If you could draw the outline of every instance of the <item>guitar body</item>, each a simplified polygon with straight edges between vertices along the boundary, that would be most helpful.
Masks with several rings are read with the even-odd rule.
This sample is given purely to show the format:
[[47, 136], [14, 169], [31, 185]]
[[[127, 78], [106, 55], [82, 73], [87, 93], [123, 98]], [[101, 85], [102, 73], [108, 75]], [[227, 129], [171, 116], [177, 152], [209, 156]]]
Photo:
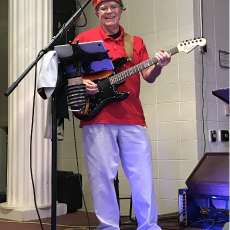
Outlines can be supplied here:
[[121, 101], [127, 98], [129, 94], [128, 92], [118, 92], [116, 89], [116, 85], [111, 85], [109, 78], [108, 78], [96, 81], [99, 91], [97, 94], [87, 96], [86, 100], [86, 104], [84, 110], [78, 112], [74, 112], [74, 114], [78, 119], [83, 120], [90, 120], [96, 116], [106, 105], [112, 102], [116, 102]]

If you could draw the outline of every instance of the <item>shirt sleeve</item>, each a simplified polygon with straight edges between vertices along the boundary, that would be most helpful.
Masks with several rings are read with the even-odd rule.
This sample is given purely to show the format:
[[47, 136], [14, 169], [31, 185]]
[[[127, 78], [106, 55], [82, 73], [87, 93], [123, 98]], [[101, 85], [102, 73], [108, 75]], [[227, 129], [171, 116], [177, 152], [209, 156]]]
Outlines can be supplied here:
[[80, 40], [79, 36], [77, 36], [73, 39], [72, 44], [76, 44], [79, 40], [80, 42]]

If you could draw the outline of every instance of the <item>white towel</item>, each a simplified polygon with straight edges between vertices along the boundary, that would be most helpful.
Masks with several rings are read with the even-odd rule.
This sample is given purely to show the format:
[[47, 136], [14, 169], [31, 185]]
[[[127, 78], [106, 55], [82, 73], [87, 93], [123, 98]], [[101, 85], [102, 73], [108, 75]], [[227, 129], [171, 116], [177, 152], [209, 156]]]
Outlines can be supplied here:
[[47, 105], [47, 113], [46, 117], [47, 117], [46, 123], [46, 127], [44, 137], [47, 138], [51, 139], [52, 137], [52, 126], [51, 105], [51, 96], [56, 86], [58, 75], [58, 58], [56, 52], [57, 51], [49, 51], [44, 55], [42, 60], [41, 61], [41, 65], [39, 71], [37, 85], [37, 90], [40, 96], [44, 99], [49, 99]]
[[58, 58], [56, 52], [57, 51], [48, 51], [43, 57], [40, 68], [38, 78], [37, 89], [40, 96], [44, 99], [45, 99], [49, 98], [52, 94], [56, 86], [58, 74]]

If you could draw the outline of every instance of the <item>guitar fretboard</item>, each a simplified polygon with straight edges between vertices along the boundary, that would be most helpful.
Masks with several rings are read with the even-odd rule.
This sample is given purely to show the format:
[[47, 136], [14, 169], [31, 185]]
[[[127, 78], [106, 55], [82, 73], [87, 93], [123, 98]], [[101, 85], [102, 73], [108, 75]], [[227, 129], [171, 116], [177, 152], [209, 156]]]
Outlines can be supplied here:
[[[157, 64], [158, 60], [154, 57], [153, 57], [130, 68], [126, 70], [114, 75], [110, 77], [109, 78], [111, 84], [119, 84], [121, 83], [128, 77], [145, 69], [153, 65]], [[179, 48], [175, 47], [167, 51], [170, 55], [174, 55], [174, 54], [178, 53], [178, 49]]]

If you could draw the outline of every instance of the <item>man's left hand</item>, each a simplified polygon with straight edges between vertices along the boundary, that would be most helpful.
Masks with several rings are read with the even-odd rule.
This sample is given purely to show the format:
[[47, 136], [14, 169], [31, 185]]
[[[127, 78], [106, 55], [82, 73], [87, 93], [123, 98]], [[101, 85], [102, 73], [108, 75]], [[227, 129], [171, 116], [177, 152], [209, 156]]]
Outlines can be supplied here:
[[171, 56], [167, 51], [161, 50], [155, 54], [155, 57], [158, 61], [157, 65], [161, 66], [162, 67], [163, 67], [169, 64], [171, 60]]

